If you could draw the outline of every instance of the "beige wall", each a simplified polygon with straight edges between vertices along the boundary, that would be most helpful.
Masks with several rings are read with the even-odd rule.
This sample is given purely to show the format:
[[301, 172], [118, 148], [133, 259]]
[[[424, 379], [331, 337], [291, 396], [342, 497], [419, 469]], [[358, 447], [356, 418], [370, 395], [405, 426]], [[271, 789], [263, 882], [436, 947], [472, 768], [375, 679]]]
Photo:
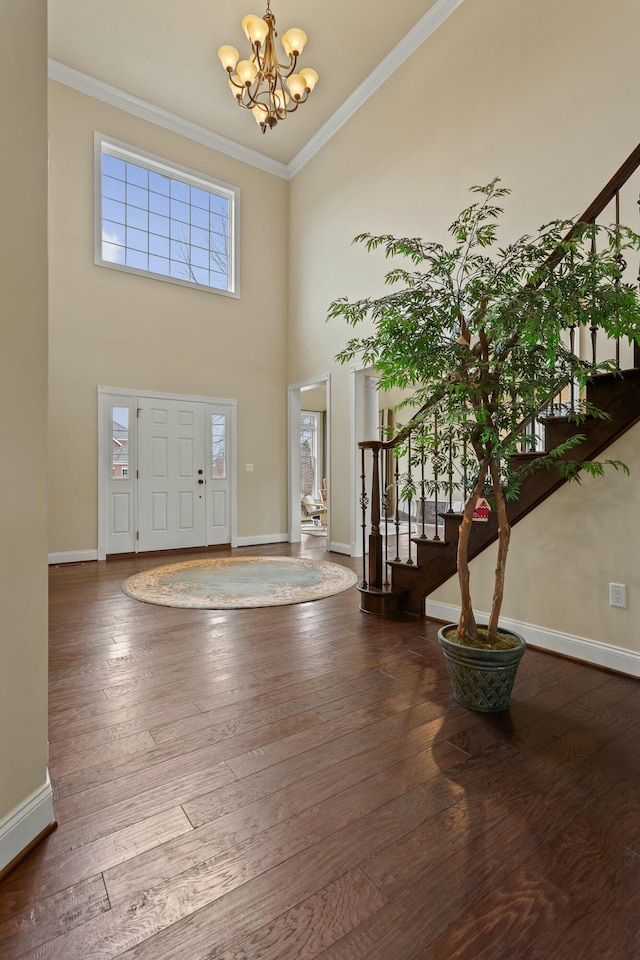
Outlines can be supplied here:
[[[290, 295], [289, 380], [300, 381], [326, 369], [332, 371], [332, 539], [348, 543], [351, 512], [346, 499], [339, 503], [339, 491], [348, 491], [351, 457], [349, 423], [349, 371], [332, 360], [351, 333], [340, 321], [325, 322], [327, 306], [334, 297], [375, 295], [383, 290], [384, 257], [351, 245], [352, 237], [364, 231], [445, 239], [446, 226], [469, 199], [468, 187], [499, 176], [515, 193], [507, 202], [506, 232], [515, 235], [531, 230], [550, 218], [576, 215], [583, 210], [639, 141], [631, 94], [640, 82], [640, 5], [634, 0], [562, 0], [467, 0], [293, 179], [290, 194]], [[607, 549], [573, 551], [563, 539], [557, 549], [565, 553], [586, 591], [601, 596], [602, 585], [625, 576], [630, 587], [629, 616], [640, 595], [631, 567], [612, 562], [613, 554], [632, 558], [633, 523], [617, 524], [613, 513], [621, 496], [626, 518], [638, 517], [637, 482], [614, 478], [593, 486], [604, 513], [597, 539], [611, 538]], [[550, 608], [544, 619], [586, 638], [603, 634], [575, 594], [562, 597], [562, 613]], [[537, 514], [531, 518], [531, 547], [552, 537]], [[525, 593], [534, 597], [545, 585], [539, 567]], [[525, 607], [532, 623], [542, 621], [537, 607]], [[613, 530], [621, 526], [621, 541], [614, 540]], [[558, 497], [575, 496], [574, 488]], [[549, 525], [559, 519], [548, 513]]]
[[[580, 485], [565, 485], [534, 511], [513, 527], [509, 553], [503, 614], [507, 618], [575, 636], [587, 638], [640, 653], [640, 630], [638, 608], [640, 601], [640, 538], [638, 534], [640, 511], [640, 426], [636, 426], [606, 451], [606, 457], [622, 460], [631, 470], [630, 476], [610, 470], [605, 478], [585, 477]], [[495, 547], [486, 551], [471, 563], [471, 588], [476, 610], [485, 612], [490, 611], [496, 555]], [[609, 607], [609, 582], [627, 584], [627, 609]], [[429, 599], [459, 605], [457, 579], [452, 579]]]
[[2, 410], [2, 469], [0, 476], [0, 608], [2, 612], [0, 688], [0, 820], [45, 783], [47, 735], [46, 399], [47, 383], [47, 263], [46, 234], [47, 170], [46, 75], [46, 0], [31, 0], [17, 4], [3, 3], [0, 9], [0, 110], [4, 148], [0, 156], [2, 227], [0, 235], [0, 273], [2, 280], [2, 347], [0, 351], [0, 402]]
[[327, 393], [325, 384], [308, 390], [301, 391], [301, 408], [306, 411], [314, 412], [318, 412], [326, 410], [327, 403], [326, 398]]
[[[97, 385], [181, 394], [234, 398], [238, 400], [238, 534], [244, 536], [286, 533], [286, 268], [288, 184], [283, 181], [60, 85], [51, 82], [49, 112], [51, 150], [49, 223], [50, 235], [50, 552], [97, 548]], [[93, 135], [95, 130], [153, 154], [240, 187], [240, 299], [235, 299], [93, 265]], [[246, 461], [254, 464], [254, 473], [244, 472]]]

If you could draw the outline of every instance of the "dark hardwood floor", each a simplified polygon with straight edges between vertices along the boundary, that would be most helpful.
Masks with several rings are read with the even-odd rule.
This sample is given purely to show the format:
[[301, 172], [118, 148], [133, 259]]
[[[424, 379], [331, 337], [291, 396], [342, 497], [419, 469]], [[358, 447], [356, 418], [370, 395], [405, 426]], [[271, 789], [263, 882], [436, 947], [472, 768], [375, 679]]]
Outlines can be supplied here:
[[[530, 649], [521, 665], [509, 713], [493, 717], [465, 711], [451, 697], [434, 624], [408, 619], [383, 621], [360, 614], [356, 589], [328, 599], [296, 606], [227, 611], [181, 610], [139, 603], [121, 594], [121, 582], [133, 573], [173, 558], [139, 558], [51, 568], [50, 766], [59, 828], [0, 884], [0, 957], [73, 960], [458, 960], [639, 960], [640, 951], [640, 682]], [[353, 565], [349, 559], [324, 553], [324, 539], [305, 537], [299, 553]], [[235, 552], [288, 554], [289, 545]]]

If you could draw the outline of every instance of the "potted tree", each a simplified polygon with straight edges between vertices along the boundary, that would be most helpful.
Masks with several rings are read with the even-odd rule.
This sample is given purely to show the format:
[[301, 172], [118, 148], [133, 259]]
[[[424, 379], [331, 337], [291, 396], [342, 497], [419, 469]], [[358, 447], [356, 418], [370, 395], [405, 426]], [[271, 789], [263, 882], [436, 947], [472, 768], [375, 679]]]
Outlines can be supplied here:
[[[328, 316], [344, 318], [352, 327], [367, 322], [369, 333], [351, 339], [336, 358], [344, 364], [357, 356], [378, 371], [380, 389], [411, 388], [410, 403], [418, 409], [411, 422], [419, 427], [421, 449], [435, 449], [448, 442], [472, 479], [459, 526], [457, 557], [461, 610], [459, 622], [439, 631], [457, 700], [475, 709], [500, 710], [507, 706], [516, 668], [525, 648], [524, 639], [499, 628], [510, 534], [506, 503], [517, 497], [524, 478], [537, 469], [554, 467], [567, 479], [580, 481], [580, 470], [599, 476], [606, 466], [626, 470], [625, 465], [616, 460], [574, 461], [572, 451], [585, 439], [579, 432], [552, 449], [523, 459], [513, 455], [535, 444], [535, 423], [551, 402], [562, 403], [569, 418], [580, 424], [587, 417], [606, 416], [585, 399], [585, 384], [597, 373], [617, 371], [616, 361], [581, 360], [573, 348], [579, 328], [600, 329], [606, 337], [640, 341], [640, 306], [636, 290], [623, 277], [625, 250], [640, 248], [640, 237], [628, 228], [558, 220], [502, 246], [497, 244], [502, 198], [510, 192], [497, 180], [471, 189], [479, 197], [451, 223], [451, 246], [420, 239], [362, 234], [354, 239], [373, 251], [382, 248], [388, 258], [405, 257], [410, 266], [395, 265], [385, 275], [386, 284], [399, 288], [377, 298], [333, 301]], [[497, 515], [498, 543], [493, 598], [488, 624], [477, 624], [470, 593], [469, 544], [476, 507], [485, 497]]]

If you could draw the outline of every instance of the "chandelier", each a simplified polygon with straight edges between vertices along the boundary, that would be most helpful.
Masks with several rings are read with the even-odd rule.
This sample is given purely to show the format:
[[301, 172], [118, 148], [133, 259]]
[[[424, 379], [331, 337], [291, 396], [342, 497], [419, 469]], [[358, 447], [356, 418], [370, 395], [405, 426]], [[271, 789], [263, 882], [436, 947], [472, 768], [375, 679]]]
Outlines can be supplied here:
[[268, 1], [264, 18], [251, 14], [245, 16], [242, 21], [242, 28], [253, 50], [250, 59], [241, 60], [238, 50], [227, 44], [219, 48], [218, 55], [223, 67], [229, 75], [228, 85], [240, 106], [250, 110], [264, 133], [297, 109], [300, 104], [305, 102], [317, 83], [318, 73], [309, 67], [295, 72], [298, 59], [307, 41], [307, 35], [300, 28], [292, 28], [286, 31], [281, 38], [282, 46], [290, 62], [282, 69], [278, 61], [275, 42], [277, 34], [275, 27], [276, 22]]

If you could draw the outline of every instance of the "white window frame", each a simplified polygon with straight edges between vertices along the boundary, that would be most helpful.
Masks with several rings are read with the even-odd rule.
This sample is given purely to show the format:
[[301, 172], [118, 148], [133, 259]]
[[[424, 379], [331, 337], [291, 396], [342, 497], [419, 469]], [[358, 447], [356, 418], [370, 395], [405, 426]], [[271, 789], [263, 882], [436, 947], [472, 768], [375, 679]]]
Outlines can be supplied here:
[[[239, 250], [240, 192], [239, 188], [151, 154], [99, 133], [94, 132], [94, 263], [99, 266], [211, 293], [239, 299]], [[120, 159], [131, 162], [167, 177], [220, 194], [228, 200], [230, 212], [230, 250], [229, 289], [218, 288], [103, 259], [102, 251], [102, 158], [105, 152]]]

